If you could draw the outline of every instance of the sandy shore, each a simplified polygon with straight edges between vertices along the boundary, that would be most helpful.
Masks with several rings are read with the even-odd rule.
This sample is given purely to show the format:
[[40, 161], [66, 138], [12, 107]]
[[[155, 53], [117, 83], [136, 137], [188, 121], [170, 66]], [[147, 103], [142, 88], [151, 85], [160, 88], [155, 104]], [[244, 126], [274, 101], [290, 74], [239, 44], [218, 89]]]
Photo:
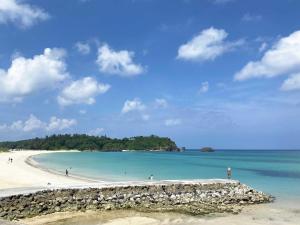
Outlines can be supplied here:
[[295, 205], [283, 205], [279, 203], [271, 204], [250, 206], [245, 208], [240, 215], [224, 214], [213, 215], [198, 217], [175, 213], [146, 213], [131, 211], [121, 211], [87, 212], [65, 213], [59, 213], [28, 219], [21, 221], [25, 224], [30, 225], [98, 225], [166, 225], [242, 225], [300, 225], [300, 207], [295, 201]]
[[[35, 188], [54, 187], [58, 187], [62, 185], [78, 185], [89, 182], [75, 178], [47, 172], [29, 165], [25, 161], [30, 157], [39, 154], [47, 154], [55, 151], [14, 151], [10, 152], [0, 153], [0, 190], [6, 189], [17, 188], [24, 189], [29, 188], [33, 189]], [[9, 158], [13, 159], [12, 163], [7, 162]]]

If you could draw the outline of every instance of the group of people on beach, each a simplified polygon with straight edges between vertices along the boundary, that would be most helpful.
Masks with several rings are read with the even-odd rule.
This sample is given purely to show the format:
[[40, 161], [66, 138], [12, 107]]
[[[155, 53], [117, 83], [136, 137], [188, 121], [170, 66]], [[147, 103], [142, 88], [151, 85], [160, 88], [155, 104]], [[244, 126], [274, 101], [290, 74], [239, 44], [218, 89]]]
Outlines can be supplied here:
[[13, 158], [9, 157], [8, 162], [8, 163], [12, 163], [13, 162]]

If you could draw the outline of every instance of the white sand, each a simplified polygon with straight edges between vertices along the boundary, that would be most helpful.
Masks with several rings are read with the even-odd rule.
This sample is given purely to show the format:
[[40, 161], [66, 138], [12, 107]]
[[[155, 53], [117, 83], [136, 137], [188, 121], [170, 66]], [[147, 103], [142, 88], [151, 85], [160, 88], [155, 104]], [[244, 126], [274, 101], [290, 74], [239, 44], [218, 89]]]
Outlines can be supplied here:
[[[39, 154], [44, 153], [50, 153], [54, 151], [12, 151], [14, 152], [0, 153], [0, 189], [19, 188], [35, 188], [52, 187], [56, 187], [67, 184], [72, 185], [76, 185], [84, 183], [85, 181], [73, 178], [47, 172], [29, 165], [25, 162], [28, 157]], [[10, 163], [8, 162], [8, 158], [12, 158], [14, 162]], [[50, 183], [50, 185], [47, 184]]]

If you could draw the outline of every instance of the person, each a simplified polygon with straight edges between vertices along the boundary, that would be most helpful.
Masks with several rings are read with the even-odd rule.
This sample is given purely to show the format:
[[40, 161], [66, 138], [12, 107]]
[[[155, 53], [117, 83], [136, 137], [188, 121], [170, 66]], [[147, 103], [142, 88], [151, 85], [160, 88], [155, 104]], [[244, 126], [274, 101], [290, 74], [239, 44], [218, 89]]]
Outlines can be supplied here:
[[67, 168], [65, 172], [66, 176], [70, 175], [69, 174], [69, 172]]
[[150, 180], [153, 180], [153, 176], [152, 173], [148, 179]]
[[232, 171], [230, 167], [228, 167], [227, 170], [227, 178], [230, 179], [231, 179], [232, 173]]

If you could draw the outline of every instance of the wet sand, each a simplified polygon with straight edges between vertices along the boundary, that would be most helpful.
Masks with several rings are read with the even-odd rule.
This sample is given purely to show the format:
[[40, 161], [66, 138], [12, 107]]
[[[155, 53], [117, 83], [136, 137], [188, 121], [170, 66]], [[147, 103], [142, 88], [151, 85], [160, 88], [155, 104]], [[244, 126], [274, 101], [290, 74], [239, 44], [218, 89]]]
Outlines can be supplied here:
[[163, 225], [300, 225], [300, 205], [295, 202], [293, 204], [290, 202], [284, 205], [281, 203], [266, 204], [246, 207], [240, 215], [224, 214], [217, 214], [206, 216], [193, 216], [175, 213], [147, 213], [121, 210], [123, 211], [86, 212], [68, 213], [57, 213], [50, 215], [42, 216], [24, 220], [22, 222], [29, 225], [87, 225]]

